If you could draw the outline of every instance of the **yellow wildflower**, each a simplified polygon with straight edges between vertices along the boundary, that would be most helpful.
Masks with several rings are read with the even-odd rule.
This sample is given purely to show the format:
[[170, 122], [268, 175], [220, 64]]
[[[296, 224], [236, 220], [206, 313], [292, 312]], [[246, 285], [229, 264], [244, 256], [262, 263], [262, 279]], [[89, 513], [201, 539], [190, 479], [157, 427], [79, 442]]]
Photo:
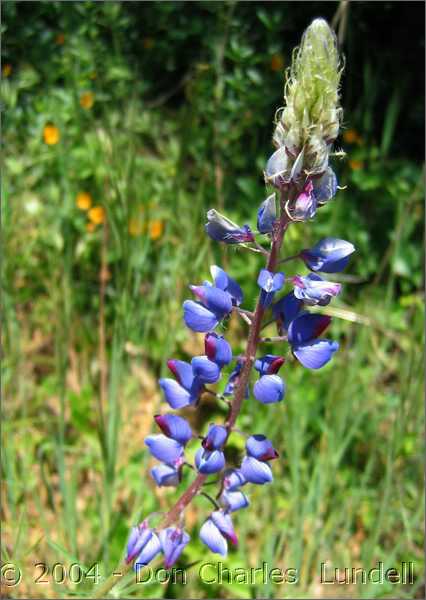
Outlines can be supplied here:
[[94, 103], [94, 95], [91, 91], [83, 93], [80, 97], [80, 104], [82, 108], [87, 109], [91, 109]]
[[353, 170], [360, 170], [362, 169], [364, 165], [363, 161], [357, 160], [350, 160], [349, 163], [350, 168]]
[[162, 234], [164, 229], [164, 225], [163, 221], [159, 220], [154, 220], [150, 222], [149, 227], [149, 235], [151, 239], [152, 240], [156, 240], [160, 238]]
[[60, 138], [60, 134], [59, 130], [55, 125], [51, 124], [46, 124], [43, 130], [43, 134], [44, 142], [48, 145], [54, 145], [58, 143]]
[[79, 192], [76, 197], [76, 206], [81, 210], [87, 210], [91, 207], [92, 203], [92, 199], [91, 195], [87, 192]]
[[143, 41], [143, 47], [146, 49], [150, 49], [154, 46], [155, 42], [153, 38], [149, 37], [145, 37]]
[[96, 225], [103, 223], [105, 219], [105, 211], [103, 207], [101, 206], [95, 206], [89, 210], [88, 213], [88, 217], [91, 222]]
[[65, 41], [65, 35], [62, 33], [60, 33], [56, 35], [55, 41], [57, 45], [63, 45]]
[[284, 67], [284, 59], [282, 55], [278, 53], [277, 53], [272, 56], [270, 63], [270, 67], [272, 71], [278, 72], [283, 71]]
[[12, 72], [12, 67], [10, 63], [7, 63], [3, 65], [2, 69], [2, 73], [4, 77], [9, 77]]
[[134, 237], [141, 235], [143, 228], [141, 220], [136, 218], [132, 218], [129, 220], [128, 227], [128, 231], [131, 236]]

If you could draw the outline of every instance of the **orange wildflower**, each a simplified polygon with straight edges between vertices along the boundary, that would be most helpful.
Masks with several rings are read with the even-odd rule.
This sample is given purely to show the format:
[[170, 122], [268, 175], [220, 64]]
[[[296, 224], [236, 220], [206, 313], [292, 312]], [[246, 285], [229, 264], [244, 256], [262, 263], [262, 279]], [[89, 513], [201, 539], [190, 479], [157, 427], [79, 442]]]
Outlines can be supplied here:
[[87, 232], [92, 233], [94, 232], [96, 227], [95, 223], [91, 222], [89, 222], [86, 224], [86, 228]]
[[92, 203], [92, 199], [91, 195], [87, 192], [79, 192], [76, 197], [76, 206], [81, 210], [87, 210], [91, 207]]
[[62, 33], [60, 33], [56, 35], [55, 41], [57, 45], [63, 45], [65, 41], [65, 35]]
[[163, 221], [159, 220], [153, 220], [149, 225], [149, 235], [151, 239], [152, 240], [156, 240], [160, 238], [162, 234], [164, 229], [164, 225]]
[[83, 93], [80, 97], [80, 104], [82, 108], [87, 109], [91, 109], [94, 103], [94, 95], [91, 91]]
[[3, 65], [2, 69], [2, 73], [4, 77], [9, 77], [12, 72], [12, 67], [10, 63], [7, 63]]
[[88, 217], [91, 222], [95, 225], [97, 225], [103, 223], [105, 219], [105, 209], [101, 206], [95, 206], [89, 210], [88, 213]]
[[54, 145], [58, 143], [60, 138], [60, 134], [59, 130], [55, 125], [51, 124], [46, 124], [44, 127], [43, 131], [43, 135], [44, 141], [47, 145]]
[[357, 160], [350, 160], [349, 163], [350, 168], [353, 170], [360, 170], [362, 169], [364, 165], [363, 161]]
[[284, 66], [284, 59], [282, 55], [278, 53], [277, 53], [272, 56], [270, 63], [270, 66], [271, 70], [276, 72], [281, 71], [283, 70]]
[[353, 129], [349, 129], [343, 133], [343, 137], [344, 141], [350, 144], [358, 143], [361, 139], [359, 135], [356, 130]]

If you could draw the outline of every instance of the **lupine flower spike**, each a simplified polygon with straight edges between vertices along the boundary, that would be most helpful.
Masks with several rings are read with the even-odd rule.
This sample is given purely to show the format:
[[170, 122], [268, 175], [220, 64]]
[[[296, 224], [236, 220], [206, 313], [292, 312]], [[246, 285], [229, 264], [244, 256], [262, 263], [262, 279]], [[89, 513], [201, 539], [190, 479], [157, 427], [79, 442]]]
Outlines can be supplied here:
[[[231, 458], [226, 449], [230, 435], [235, 435], [237, 418], [243, 405], [257, 400], [285, 424], [285, 411], [281, 411], [280, 402], [285, 406], [286, 393], [297, 394], [297, 390], [286, 390], [285, 372], [299, 364], [309, 369], [320, 369], [332, 359], [339, 346], [337, 342], [321, 336], [331, 323], [329, 315], [309, 312], [311, 306], [325, 307], [341, 293], [341, 285], [322, 277], [317, 273], [337, 273], [346, 267], [355, 248], [350, 242], [332, 237], [321, 239], [313, 247], [301, 249], [296, 257], [308, 269], [290, 278], [278, 269], [284, 260], [281, 251], [284, 235], [289, 226], [314, 219], [320, 207], [332, 200], [337, 192], [337, 179], [329, 163], [342, 115], [339, 103], [340, 60], [334, 33], [323, 19], [315, 19], [305, 32], [299, 49], [295, 52], [285, 89], [285, 106], [277, 115], [273, 139], [276, 149], [266, 163], [264, 175], [269, 188], [250, 224], [239, 225], [212, 209], [208, 211], [205, 229], [210, 238], [220, 243], [240, 245], [241, 252], [251, 244], [270, 244], [265, 265], [258, 265], [256, 276], [259, 294], [256, 306], [248, 311], [240, 284], [216, 264], [210, 267], [211, 278], [188, 287], [193, 296], [183, 302], [183, 321], [190, 330], [204, 335], [204, 354], [185, 360], [170, 358], [167, 363], [173, 377], [159, 379], [167, 406], [173, 410], [185, 409], [185, 417], [195, 410], [206, 394], [225, 397], [230, 409], [224, 422], [212, 422], [195, 433], [184, 416], [164, 411], [154, 417], [160, 432], [147, 436], [145, 443], [156, 463], [151, 470], [153, 482], [162, 487], [181, 486], [183, 468], [189, 464], [186, 456], [195, 456], [192, 482], [155, 528], [149, 526], [147, 520], [132, 528], [127, 545], [126, 562], [137, 570], [161, 554], [168, 569], [180, 559], [191, 538], [184, 528], [186, 508], [194, 498], [209, 498], [215, 506], [205, 513], [198, 535], [208, 549], [223, 556], [237, 545], [237, 527], [241, 512], [249, 506], [250, 488], [254, 485], [266, 485], [273, 481], [274, 462], [281, 461], [273, 442], [261, 432], [237, 432], [246, 436], [245, 452], [237, 459]], [[247, 316], [248, 342], [244, 355], [235, 355], [226, 336], [227, 324], [236, 312]], [[278, 334], [277, 338], [261, 338], [262, 327], [274, 321]], [[258, 347], [262, 340], [277, 344], [272, 354], [262, 354]], [[206, 483], [217, 486], [216, 500], [201, 492]]]

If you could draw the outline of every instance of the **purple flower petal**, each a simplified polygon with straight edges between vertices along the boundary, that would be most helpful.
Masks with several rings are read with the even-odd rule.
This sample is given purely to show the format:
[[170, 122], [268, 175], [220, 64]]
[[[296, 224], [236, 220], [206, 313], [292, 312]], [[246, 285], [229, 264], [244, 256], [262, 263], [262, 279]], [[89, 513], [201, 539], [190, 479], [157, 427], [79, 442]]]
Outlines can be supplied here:
[[165, 435], [175, 440], [184, 446], [192, 437], [192, 431], [187, 420], [182, 417], [175, 415], [168, 414], [164, 415], [155, 415], [154, 418], [157, 424]]
[[191, 394], [175, 381], [169, 378], [159, 379], [159, 384], [163, 390], [165, 397], [165, 399], [168, 403], [173, 409], [178, 409], [187, 406], [195, 401], [195, 398]]
[[194, 377], [193, 371], [191, 365], [187, 362], [175, 359], [171, 359], [166, 362], [168, 367], [175, 377], [179, 384], [183, 386], [189, 392], [193, 383]]
[[234, 305], [239, 306], [243, 301], [243, 293], [241, 288], [237, 282], [232, 278], [222, 269], [215, 265], [211, 265], [210, 270], [215, 286], [220, 289], [230, 294]]
[[214, 333], [208, 333], [205, 337], [205, 350], [207, 357], [221, 368], [232, 361], [232, 350], [230, 344], [226, 341], [224, 337]]
[[259, 434], [248, 437], [246, 444], [246, 448], [248, 455], [253, 457], [261, 461], [266, 461], [278, 458], [278, 454], [274, 448], [270, 440], [265, 437], [266, 436]]
[[218, 381], [220, 377], [220, 369], [218, 365], [214, 362], [208, 359], [207, 356], [199, 356], [192, 359], [191, 363], [194, 375], [198, 378], [200, 382], [204, 384], [209, 383], [214, 383]]
[[335, 196], [337, 189], [337, 180], [336, 176], [331, 167], [328, 167], [324, 174], [318, 179], [313, 180], [314, 192], [316, 199], [319, 204], [323, 204], [330, 200]]
[[287, 330], [290, 323], [299, 313], [303, 305], [302, 301], [296, 298], [293, 291], [286, 295], [273, 305], [272, 309], [274, 318], [276, 319], [280, 329], [282, 325]]
[[261, 375], [272, 374], [277, 374], [279, 370], [285, 361], [284, 357], [269, 354], [255, 360], [254, 367]]
[[290, 323], [288, 330], [288, 340], [292, 346], [303, 344], [320, 336], [331, 323], [331, 317], [324, 315], [303, 313]]
[[183, 303], [184, 313], [184, 321], [187, 327], [193, 331], [205, 333], [214, 329], [218, 325], [220, 318], [214, 313], [200, 303], [191, 300], [187, 300]]
[[245, 478], [240, 470], [233, 469], [226, 472], [223, 480], [223, 484], [226, 491], [232, 492], [238, 490], [239, 487], [243, 486], [246, 482]]
[[222, 510], [217, 510], [212, 513], [210, 518], [219, 530], [224, 537], [228, 540], [234, 545], [238, 545], [238, 539], [236, 535], [230, 515], [226, 513]]
[[256, 484], [263, 484], [271, 482], [273, 480], [272, 471], [268, 464], [265, 462], [260, 461], [250, 456], [245, 456], [242, 462], [241, 469], [244, 476], [248, 482]]
[[226, 540], [219, 530], [217, 526], [213, 523], [212, 519], [209, 518], [202, 526], [199, 533], [201, 541], [213, 552], [226, 556], [228, 548]]
[[258, 231], [262, 234], [264, 234], [272, 232], [273, 226], [275, 221], [277, 217], [276, 208], [276, 194], [274, 193], [269, 196], [266, 199], [261, 205], [258, 211], [257, 221], [257, 225]]
[[289, 163], [289, 158], [285, 147], [283, 146], [274, 152], [269, 159], [265, 168], [265, 178], [268, 183], [280, 189], [290, 182], [291, 176], [291, 169]]
[[141, 551], [150, 539], [152, 535], [152, 530], [147, 526], [146, 522], [144, 522], [138, 526], [132, 528], [129, 537], [127, 544], [126, 563], [130, 563]]
[[293, 347], [293, 353], [300, 363], [307, 368], [314, 369], [318, 369], [325, 365], [332, 357], [334, 353], [338, 350], [339, 346], [337, 342], [324, 339], [321, 339]]
[[151, 475], [159, 487], [175, 487], [180, 483], [181, 479], [181, 470], [165, 464], [161, 464], [156, 466], [151, 469]]
[[344, 269], [348, 262], [351, 254], [355, 251], [355, 247], [347, 241], [328, 237], [321, 240], [312, 248], [303, 250], [300, 254], [305, 263], [311, 270], [329, 273], [339, 272]]
[[224, 490], [220, 497], [220, 501], [225, 510], [232, 512], [245, 508], [249, 506], [249, 500], [243, 492], [239, 491], [230, 491]]
[[159, 535], [161, 544], [161, 547], [164, 554], [164, 565], [167, 570], [174, 565], [190, 540], [190, 536], [184, 531], [178, 528], [171, 527], [161, 531]]
[[218, 472], [224, 468], [225, 464], [225, 458], [223, 452], [218, 450], [212, 451], [205, 450], [204, 448], [200, 448], [197, 452], [195, 458], [195, 463], [197, 468], [199, 472], [205, 474], [209, 474]]
[[163, 462], [172, 466], [175, 466], [183, 454], [184, 450], [183, 446], [173, 439], [169, 438], [161, 434], [148, 436], [145, 440], [145, 443], [154, 457]]
[[207, 233], [213, 240], [231, 244], [236, 244], [254, 241], [254, 237], [248, 225], [241, 227], [234, 223], [226, 217], [212, 208], [207, 214], [208, 223], [204, 226]]
[[316, 212], [317, 204], [317, 200], [314, 194], [313, 189], [313, 185], [311, 180], [309, 180], [303, 189], [294, 202], [294, 206], [292, 210], [292, 216], [293, 218], [301, 221], [305, 221], [314, 217]]
[[149, 539], [137, 557], [134, 564], [134, 570], [137, 571], [143, 566], [145, 566], [151, 562], [156, 555], [161, 551], [161, 545], [159, 540], [156, 534], [153, 531]]
[[209, 451], [221, 449], [227, 438], [227, 429], [223, 426], [211, 424], [209, 427], [208, 432], [206, 436], [203, 440], [202, 445], [204, 449]]
[[276, 403], [282, 400], [285, 394], [285, 386], [283, 380], [277, 375], [264, 375], [254, 384], [253, 391], [255, 398], [259, 401], [264, 404]]
[[301, 300], [308, 305], [317, 305], [324, 306], [328, 304], [332, 298], [339, 294], [341, 290], [341, 285], [338, 283], [325, 281], [319, 276], [314, 273], [312, 273], [305, 277], [301, 276], [296, 276], [291, 279], [294, 286], [294, 293], [295, 297]]
[[204, 285], [200, 286], [190, 286], [191, 290], [194, 294], [203, 304], [207, 308], [221, 318], [230, 313], [232, 309], [232, 298], [230, 294], [217, 287]]

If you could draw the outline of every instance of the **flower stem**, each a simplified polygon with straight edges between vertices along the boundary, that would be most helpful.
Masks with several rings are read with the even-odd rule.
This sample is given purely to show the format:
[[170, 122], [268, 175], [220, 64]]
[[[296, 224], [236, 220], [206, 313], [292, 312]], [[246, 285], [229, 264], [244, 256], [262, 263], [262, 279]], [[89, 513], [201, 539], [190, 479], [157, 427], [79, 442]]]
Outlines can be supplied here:
[[[235, 424], [243, 403], [252, 367], [254, 363], [262, 325], [265, 309], [261, 303], [259, 295], [250, 326], [248, 340], [243, 360], [244, 363], [225, 424], [229, 436]], [[190, 503], [196, 495], [200, 494], [208, 476], [200, 473], [185, 491], [174, 505], [164, 516], [158, 527], [162, 529], [178, 522], [184, 510]], [[283, 208], [287, 199], [294, 193], [290, 188], [287, 198], [282, 193], [281, 202], [281, 214], [273, 233], [271, 250], [268, 256], [266, 267], [268, 271], [274, 272], [277, 266], [284, 235], [289, 223], [288, 216]], [[114, 586], [117, 581], [112, 574], [98, 589], [93, 598], [103, 598]], [[129, 565], [119, 567], [123, 570], [129, 571]]]

